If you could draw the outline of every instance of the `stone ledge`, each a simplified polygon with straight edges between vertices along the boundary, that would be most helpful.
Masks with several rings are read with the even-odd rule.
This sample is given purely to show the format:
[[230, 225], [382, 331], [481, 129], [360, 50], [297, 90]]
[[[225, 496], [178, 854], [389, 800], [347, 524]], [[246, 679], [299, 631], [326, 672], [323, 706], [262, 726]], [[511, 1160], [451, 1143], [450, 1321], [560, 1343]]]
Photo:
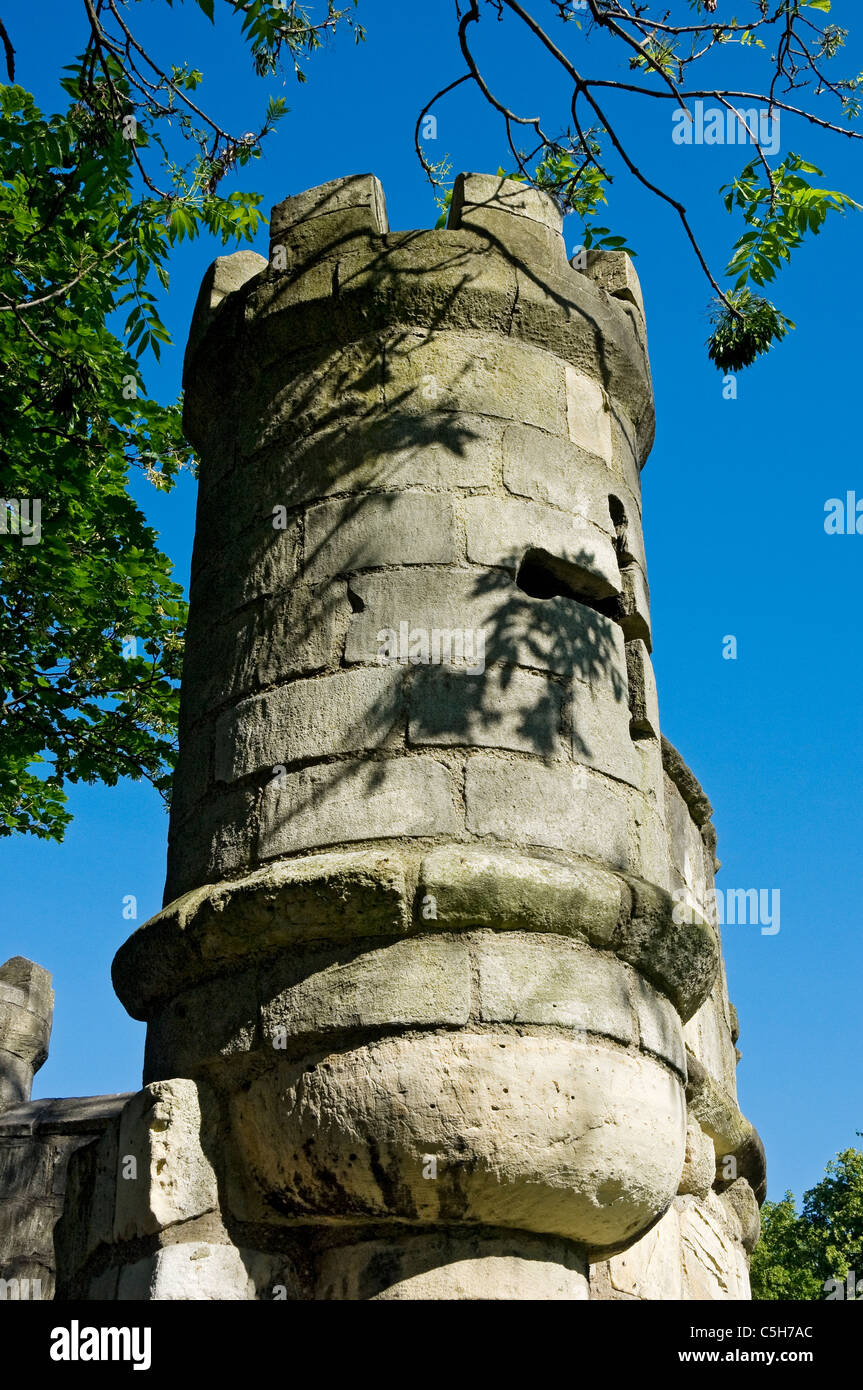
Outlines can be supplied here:
[[[279, 862], [238, 880], [198, 889], [176, 900], [136, 931], [117, 953], [112, 971], [115, 990], [132, 1016], [149, 1019], [184, 989], [300, 942], [384, 937], [467, 928], [519, 929], [579, 937], [618, 956], [669, 997], [685, 1022], [709, 993], [719, 960], [715, 933], [705, 921], [676, 925], [672, 919], [673, 900], [664, 890], [595, 865], [507, 852], [490, 852], [471, 844], [451, 843], [426, 852], [418, 866], [416, 853], [393, 850], [327, 852]], [[425, 909], [431, 897], [438, 917], [430, 919]], [[416, 895], [411, 887], [420, 873]]]

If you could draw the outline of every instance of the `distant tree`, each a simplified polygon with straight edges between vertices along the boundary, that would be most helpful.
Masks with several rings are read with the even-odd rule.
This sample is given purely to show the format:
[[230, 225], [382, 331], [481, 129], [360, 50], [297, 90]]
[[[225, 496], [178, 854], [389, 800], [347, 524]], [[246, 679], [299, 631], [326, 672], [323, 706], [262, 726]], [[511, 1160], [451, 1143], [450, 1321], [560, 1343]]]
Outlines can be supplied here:
[[781, 1202], [766, 1202], [762, 1210], [762, 1236], [751, 1257], [752, 1298], [762, 1300], [837, 1300], [849, 1297], [852, 1284], [857, 1298], [863, 1301], [863, 1151], [851, 1147], [829, 1162], [823, 1180], [805, 1194], [799, 1215], [792, 1195], [789, 1191]]

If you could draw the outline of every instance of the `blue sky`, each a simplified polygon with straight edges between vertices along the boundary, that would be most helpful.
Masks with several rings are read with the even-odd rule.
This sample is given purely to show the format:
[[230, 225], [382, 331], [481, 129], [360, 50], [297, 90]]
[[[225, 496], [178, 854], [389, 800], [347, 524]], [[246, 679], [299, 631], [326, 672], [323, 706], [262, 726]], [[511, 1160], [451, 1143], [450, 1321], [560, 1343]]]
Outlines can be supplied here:
[[[756, 925], [725, 927], [729, 988], [742, 1022], [739, 1097], [767, 1147], [771, 1197], [812, 1186], [835, 1151], [854, 1144], [863, 1119], [859, 1062], [863, 939], [861, 908], [863, 654], [856, 603], [863, 567], [863, 536], [827, 536], [824, 502], [863, 489], [858, 417], [861, 388], [861, 214], [838, 218], [795, 257], [770, 294], [798, 328], [780, 348], [738, 379], [738, 399], [723, 400], [722, 379], [706, 357], [708, 287], [673, 215], [618, 170], [605, 223], [629, 237], [644, 291], [658, 416], [657, 441], [643, 476], [646, 536], [662, 726], [703, 783], [715, 809], [722, 869], [718, 887], [780, 890], [781, 930], [764, 936]], [[357, 49], [346, 33], [311, 60], [305, 87], [287, 77], [259, 82], [230, 22], [211, 27], [190, 2], [171, 10], [160, 0], [130, 6], [137, 33], [162, 57], [203, 69], [202, 103], [238, 132], [258, 127], [266, 94], [285, 94], [292, 111], [242, 184], [264, 193], [263, 206], [345, 173], [372, 171], [383, 180], [393, 229], [431, 226], [437, 211], [412, 147], [415, 116], [435, 90], [462, 73], [451, 0], [362, 0], [358, 10], [369, 40]], [[158, 797], [143, 784], [70, 789], [74, 822], [62, 846], [21, 839], [0, 842], [0, 957], [26, 954], [53, 971], [57, 1005], [51, 1057], [36, 1081], [35, 1096], [131, 1091], [140, 1084], [144, 1026], [128, 1018], [110, 988], [110, 959], [136, 923], [123, 918], [123, 899], [134, 894], [139, 924], [161, 905], [168, 823]], [[674, 145], [670, 109], [663, 102], [607, 103], [644, 172], [685, 202], [713, 268], [722, 272], [736, 229], [715, 194], [748, 159], [742, 148]], [[499, 26], [489, 10], [475, 41], [502, 98], [529, 115], [542, 112], [549, 131], [566, 126], [568, 104], [552, 66], [509, 22]], [[7, 20], [18, 55], [18, 78], [48, 110], [59, 105], [57, 73], [83, 45], [82, 5], [69, 0], [40, 0], [39, 7], [14, 7]], [[453, 170], [493, 170], [507, 159], [503, 131], [479, 98], [464, 87], [437, 106], [438, 138], [427, 146], [432, 158], [451, 157]], [[149, 390], [167, 401], [178, 390], [184, 340], [202, 273], [221, 246], [205, 242], [178, 248], [162, 313], [177, 342], [145, 376]], [[824, 168], [826, 184], [863, 199], [861, 146], [787, 119], [782, 121], [781, 154], [793, 149]], [[167, 499], [140, 483], [135, 492], [186, 584], [194, 523], [194, 483], [186, 478]], [[587, 72], [603, 59], [603, 50], [570, 28], [565, 45]], [[860, 29], [836, 64], [844, 76], [862, 69]], [[746, 55], [724, 51], [738, 85], [754, 89]], [[860, 7], [834, 0], [832, 19], [855, 30]], [[737, 636], [737, 660], [723, 660], [723, 638]], [[576, 247], [581, 230], [568, 219], [566, 239]], [[618, 58], [612, 72], [630, 77]]]

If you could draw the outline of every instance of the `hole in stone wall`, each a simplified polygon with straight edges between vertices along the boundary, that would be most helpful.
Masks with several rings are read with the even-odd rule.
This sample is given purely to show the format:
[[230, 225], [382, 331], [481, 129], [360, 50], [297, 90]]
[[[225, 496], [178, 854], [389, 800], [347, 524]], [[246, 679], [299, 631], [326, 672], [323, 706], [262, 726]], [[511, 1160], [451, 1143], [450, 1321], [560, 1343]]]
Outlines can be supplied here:
[[541, 550], [529, 550], [525, 554], [517, 570], [515, 581], [518, 588], [530, 597], [546, 600], [558, 597], [568, 598], [612, 619], [619, 620], [620, 610], [620, 597], [615, 594], [599, 594], [597, 590], [602, 581], [588, 572], [584, 571]]
[[634, 557], [628, 548], [628, 525], [626, 511], [620, 499], [613, 495], [609, 495], [608, 500], [610, 513], [615, 535], [615, 548], [618, 564], [621, 568], [632, 561]]
[[352, 612], [356, 613], [360, 613], [364, 611], [366, 606], [364, 600], [347, 585], [347, 594], [351, 607]]

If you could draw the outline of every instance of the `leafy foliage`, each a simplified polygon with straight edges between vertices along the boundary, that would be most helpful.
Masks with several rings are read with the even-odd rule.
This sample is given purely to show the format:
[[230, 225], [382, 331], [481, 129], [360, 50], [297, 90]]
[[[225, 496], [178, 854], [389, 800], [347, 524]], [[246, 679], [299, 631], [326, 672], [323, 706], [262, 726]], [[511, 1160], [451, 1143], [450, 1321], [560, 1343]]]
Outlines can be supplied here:
[[828, 1163], [824, 1179], [804, 1195], [801, 1211], [798, 1215], [792, 1194], [787, 1191], [782, 1202], [766, 1202], [762, 1210], [762, 1236], [752, 1255], [751, 1274], [753, 1298], [764, 1300], [826, 1300], [837, 1297], [836, 1283], [842, 1285], [853, 1270], [857, 1280], [863, 1279], [863, 1151], [849, 1147]]
[[[46, 117], [20, 85], [0, 86], [0, 314], [0, 617], [0, 836], [23, 832], [61, 841], [69, 819], [64, 788], [70, 783], [146, 777], [167, 799], [173, 763], [186, 605], [167, 558], [128, 489], [133, 468], [165, 491], [196, 461], [181, 432], [181, 402], [161, 405], [147, 395], [141, 361], [171, 340], [158, 313], [157, 291], [169, 288], [168, 256], [177, 243], [207, 231], [225, 244], [252, 238], [262, 221], [258, 193], [218, 191], [222, 179], [260, 157], [261, 142], [287, 111], [281, 97], [270, 101], [259, 133], [237, 138], [220, 129], [190, 97], [203, 75], [189, 64], [160, 67], [138, 44], [112, 0], [87, 0], [91, 31], [86, 50], [63, 74], [69, 109]], [[331, 4], [316, 24], [302, 7], [251, 0], [223, 0], [241, 20], [257, 71], [272, 71], [287, 52], [296, 70], [346, 12]], [[40, 535], [23, 536], [18, 523], [23, 501], [31, 518], [41, 509]], [[208, 19], [214, 19], [214, 0], [195, 0]]]
[[729, 292], [726, 302], [717, 300], [712, 315], [713, 331], [708, 341], [708, 354], [719, 370], [735, 372], [751, 365], [776, 342], [781, 341], [794, 324], [784, 316], [767, 299], [755, 295], [747, 288]]

